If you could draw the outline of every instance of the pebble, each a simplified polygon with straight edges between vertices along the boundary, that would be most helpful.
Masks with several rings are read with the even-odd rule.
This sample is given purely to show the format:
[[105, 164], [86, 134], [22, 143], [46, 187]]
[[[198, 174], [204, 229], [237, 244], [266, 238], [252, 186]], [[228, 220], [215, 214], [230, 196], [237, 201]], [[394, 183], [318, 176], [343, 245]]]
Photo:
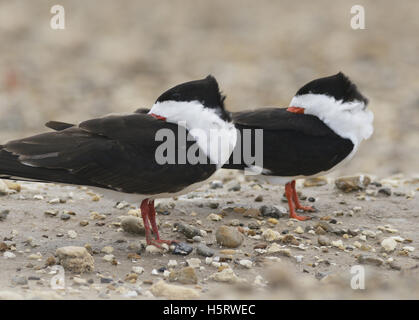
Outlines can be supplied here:
[[5, 251], [3, 254], [3, 257], [6, 259], [12, 259], [16, 258], [16, 255], [13, 253], [9, 251]]
[[257, 202], [263, 202], [263, 196], [261, 195], [259, 195], [255, 197], [254, 201]]
[[242, 234], [235, 228], [226, 226], [221, 226], [217, 229], [216, 234], [216, 240], [218, 244], [229, 248], [234, 248], [239, 247], [242, 243], [244, 239]]
[[43, 213], [47, 216], [49, 216], [53, 217], [57, 216], [59, 211], [57, 210], [48, 210]]
[[179, 232], [186, 236], [189, 239], [193, 239], [193, 237], [202, 235], [199, 229], [192, 226], [184, 223], [178, 222], [179, 223], [175, 223], [174, 226], [177, 230]]
[[336, 247], [342, 250], [346, 249], [345, 248], [343, 244], [342, 240], [335, 240], [337, 241], [333, 241], [331, 242], [332, 246]]
[[126, 216], [121, 219], [121, 226], [124, 231], [128, 233], [144, 235], [145, 234], [145, 230], [142, 218], [131, 216]]
[[218, 189], [223, 188], [223, 184], [222, 181], [216, 180], [212, 181], [210, 183], [210, 189]]
[[86, 220], [81, 220], [79, 224], [81, 224], [79, 225], [83, 227], [88, 225], [90, 223]]
[[299, 226], [293, 231], [298, 234], [303, 234], [304, 232], [304, 231], [301, 226]]
[[232, 269], [230, 268], [226, 268], [221, 271], [215, 273], [210, 276], [210, 280], [211, 279], [215, 281], [220, 282], [234, 283], [238, 281], [239, 279]]
[[304, 180], [304, 187], [308, 187], [321, 186], [326, 185], [328, 182], [326, 177], [323, 177], [322, 176], [318, 177], [308, 178]]
[[77, 236], [77, 232], [73, 230], [69, 230], [68, 232], [68, 236], [72, 239], [75, 239]]
[[408, 252], [412, 252], [416, 249], [414, 247], [410, 246], [405, 246], [401, 249]]
[[239, 264], [244, 267], [248, 269], [252, 268], [253, 264], [254, 263], [250, 260], [247, 259], [243, 259], [239, 261]]
[[248, 209], [243, 213], [243, 217], [252, 218], [256, 218], [260, 216], [260, 214], [261, 214], [259, 209], [254, 208], [250, 208]]
[[380, 258], [373, 256], [369, 255], [365, 255], [361, 254], [362, 255], [359, 255], [357, 260], [360, 264], [364, 264], [377, 266], [381, 266], [384, 262], [384, 260]]
[[102, 248], [101, 251], [103, 253], [107, 254], [111, 254], [114, 250], [115, 249], [111, 246], [106, 246]]
[[39, 253], [35, 254], [32, 254], [28, 256], [28, 259], [33, 260], [35, 260], [42, 259], [42, 255]]
[[223, 218], [221, 216], [217, 214], [212, 213], [206, 217], [208, 218], [206, 219], [213, 221], [219, 221]]
[[28, 280], [26, 276], [16, 276], [12, 278], [11, 281], [13, 285], [26, 285], [28, 284]]
[[278, 208], [280, 207], [269, 205], [264, 205], [259, 208], [259, 210], [260, 212], [263, 217], [269, 217], [278, 219], [287, 215], [287, 210], [283, 207]]
[[265, 240], [270, 242], [273, 241], [277, 240], [281, 238], [281, 234], [278, 232], [271, 229], [267, 229], [263, 231], [262, 236]]
[[355, 176], [351, 176], [341, 177], [335, 180], [335, 183], [336, 187], [344, 192], [349, 192], [361, 190], [365, 189], [369, 184], [370, 184], [371, 180], [368, 176], [362, 175], [357, 175]]
[[191, 245], [181, 242], [180, 243], [176, 243], [169, 248], [171, 249], [173, 254], [178, 255], [188, 255], [193, 251], [193, 247]]
[[133, 272], [139, 274], [145, 273], [144, 272], [144, 268], [139, 266], [133, 266], [132, 269]]
[[326, 236], [320, 235], [318, 238], [318, 244], [322, 246], [329, 246], [331, 242], [330, 241]]
[[94, 267], [94, 260], [92, 256], [88, 252], [86, 248], [82, 247], [70, 246], [65, 247], [61, 247], [56, 250], [56, 255], [58, 256], [59, 262], [64, 268], [64, 269], [78, 273], [93, 271]]
[[73, 280], [74, 284], [77, 285], [87, 285], [87, 280], [79, 277], [74, 277]]
[[391, 252], [395, 250], [397, 246], [397, 241], [392, 238], [386, 238], [382, 240], [381, 245], [386, 252]]
[[199, 268], [201, 263], [201, 260], [197, 258], [190, 258], [192, 259], [187, 259], [186, 261], [190, 267], [195, 268]]
[[236, 184], [229, 188], [228, 191], [230, 191], [237, 192], [241, 190], [241, 186], [240, 183], [236, 183]]
[[196, 249], [197, 254], [201, 256], [207, 257], [211, 257], [214, 256], [215, 253], [214, 250], [210, 249], [210, 248], [203, 244], [199, 244]]
[[153, 245], [147, 245], [146, 248], [146, 252], [150, 254], [163, 254], [164, 252], [169, 250], [169, 249], [168, 245], [164, 243], [164, 244], [160, 245], [163, 247], [161, 248], [159, 248]]
[[378, 191], [378, 195], [387, 196], [391, 196], [392, 192], [390, 188], [380, 188]]
[[185, 267], [179, 270], [177, 270], [170, 272], [169, 277], [169, 281], [173, 282], [175, 281], [179, 282], [183, 284], [196, 284], [198, 283], [198, 279], [195, 270], [195, 268], [191, 266], [187, 267]]
[[70, 215], [66, 213], [62, 213], [60, 216], [60, 219], [64, 221], [68, 220], [72, 217]]
[[171, 285], [166, 283], [162, 280], [161, 280], [155, 284], [150, 288], [150, 292], [157, 297], [164, 297], [170, 300], [183, 300], [198, 299], [200, 295], [198, 291], [194, 289], [175, 285]]

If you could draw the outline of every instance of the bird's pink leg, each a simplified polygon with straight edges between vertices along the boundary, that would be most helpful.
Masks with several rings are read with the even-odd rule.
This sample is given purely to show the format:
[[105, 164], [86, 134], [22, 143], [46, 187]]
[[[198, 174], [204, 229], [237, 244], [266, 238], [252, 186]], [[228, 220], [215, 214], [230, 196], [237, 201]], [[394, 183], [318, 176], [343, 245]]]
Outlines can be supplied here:
[[289, 217], [292, 218], [302, 221], [310, 219], [310, 217], [304, 216], [298, 216], [295, 211], [295, 205], [293, 199], [293, 194], [292, 181], [291, 183], [287, 183], [285, 186], [285, 194], [287, 198], [289, 207], [289, 213], [290, 213]]
[[144, 199], [146, 200], [143, 200], [140, 206], [141, 211], [141, 215], [143, 220], [145, 231], [145, 233], [147, 244], [150, 244], [152, 239], [151, 234], [150, 226], [148, 216], [149, 207], [148, 203], [148, 199]]
[[295, 185], [295, 181], [294, 179], [291, 183], [292, 193], [293, 196], [292, 197], [295, 204], [295, 208], [298, 209], [305, 211], [314, 212], [316, 211], [313, 207], [309, 206], [303, 206], [300, 204], [298, 196]]
[[[165, 243], [169, 245], [173, 243], [174, 243], [178, 242], [174, 240], [164, 240], [160, 239], [158, 228], [156, 221], [156, 213], [154, 205], [154, 200], [145, 199], [142, 203], [141, 206], [141, 210], [145, 228], [146, 230], [146, 236], [147, 244], [149, 245], [153, 245], [157, 247], [161, 248], [161, 243]], [[151, 236], [147, 238], [147, 226], [150, 234], [150, 224], [155, 237], [155, 239], [152, 239]], [[147, 219], [147, 224], [144, 220], [144, 218], [143, 211], [145, 212]], [[145, 210], [143, 210], [143, 206], [144, 206]]]

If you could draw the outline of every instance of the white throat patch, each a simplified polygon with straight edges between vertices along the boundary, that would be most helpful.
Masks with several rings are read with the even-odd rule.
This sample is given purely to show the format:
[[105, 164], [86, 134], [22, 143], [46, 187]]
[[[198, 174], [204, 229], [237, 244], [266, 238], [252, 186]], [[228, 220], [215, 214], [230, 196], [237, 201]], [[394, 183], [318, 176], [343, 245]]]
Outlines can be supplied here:
[[337, 134], [344, 138], [350, 139], [354, 145], [354, 150], [356, 150], [362, 140], [367, 139], [373, 134], [373, 113], [369, 110], [364, 110], [365, 106], [364, 102], [360, 101], [344, 102], [341, 100], [337, 100], [333, 97], [321, 94], [305, 94], [303, 95], [295, 96], [291, 101], [290, 106], [300, 107], [305, 109], [305, 114], [310, 114], [316, 116], [328, 126]]
[[188, 130], [190, 135], [197, 141], [198, 145], [210, 160], [212, 164], [216, 164], [218, 168], [222, 167], [228, 160], [235, 147], [237, 139], [237, 134], [236, 129], [233, 123], [224, 121], [216, 112], [214, 109], [204, 107], [199, 101], [182, 102], [176, 101], [165, 101], [155, 103], [149, 112], [166, 118], [167, 122], [173, 123], [184, 127]]

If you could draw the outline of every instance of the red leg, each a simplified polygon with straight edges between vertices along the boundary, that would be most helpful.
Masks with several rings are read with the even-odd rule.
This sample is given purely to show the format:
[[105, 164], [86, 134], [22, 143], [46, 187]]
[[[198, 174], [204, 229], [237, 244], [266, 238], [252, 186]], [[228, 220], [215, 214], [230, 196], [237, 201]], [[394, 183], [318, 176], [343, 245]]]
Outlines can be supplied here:
[[[149, 245], [153, 245], [157, 247], [161, 248], [161, 243], [165, 243], [169, 245], [177, 241], [172, 240], [162, 240], [159, 235], [158, 228], [156, 221], [156, 213], [154, 205], [154, 200], [151, 200], [147, 199], [142, 202], [141, 206], [141, 210], [143, 219], [144, 221], [143, 208], [143, 206], [147, 208], [144, 211], [146, 215], [147, 221], [147, 222], [143, 221], [146, 229], [146, 236], [147, 244]], [[150, 224], [153, 231], [155, 238], [156, 239], [152, 239], [151, 236], [147, 237], [147, 226], [150, 234]]]
[[150, 244], [152, 239], [151, 234], [150, 226], [148, 218], [148, 214], [149, 208], [148, 203], [148, 199], [144, 199], [146, 200], [143, 200], [140, 206], [142, 219], [143, 219], [147, 244]]
[[294, 179], [291, 183], [292, 191], [293, 196], [292, 197], [295, 204], [295, 209], [299, 209], [305, 211], [315, 212], [315, 210], [313, 207], [309, 206], [302, 206], [299, 201], [299, 200], [295, 186], [295, 181]]
[[290, 218], [293, 218], [302, 221], [309, 219], [310, 219], [310, 217], [302, 216], [298, 216], [295, 211], [295, 207], [293, 199], [293, 192], [292, 181], [291, 183], [287, 183], [285, 186], [285, 193], [288, 201], [289, 207]]

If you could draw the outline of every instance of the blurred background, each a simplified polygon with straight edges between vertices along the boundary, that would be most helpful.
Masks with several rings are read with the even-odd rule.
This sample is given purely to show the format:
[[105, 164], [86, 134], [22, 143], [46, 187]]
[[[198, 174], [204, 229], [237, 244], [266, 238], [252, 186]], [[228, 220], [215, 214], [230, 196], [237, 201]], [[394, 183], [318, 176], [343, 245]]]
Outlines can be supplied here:
[[[54, 1], [2, 0], [0, 4], [0, 143], [27, 135], [44, 131], [43, 124], [50, 119], [76, 122], [114, 112], [130, 112], [139, 107], [150, 107], [160, 93], [173, 85], [213, 74], [227, 95], [226, 107], [234, 111], [266, 106], [286, 106], [299, 87], [313, 79], [343, 71], [357, 84], [362, 93], [370, 99], [370, 107], [375, 115], [375, 131], [373, 137], [362, 144], [357, 156], [336, 174], [363, 172], [384, 176], [399, 173], [411, 174], [419, 173], [419, 18], [419, 1], [404, 1], [403, 5], [390, 1], [274, 1], [267, 0], [157, 1], [66, 0]], [[366, 30], [353, 30], [350, 25], [352, 7], [355, 3], [365, 7]], [[65, 7], [65, 30], [50, 29], [51, 8], [55, 3]]]

